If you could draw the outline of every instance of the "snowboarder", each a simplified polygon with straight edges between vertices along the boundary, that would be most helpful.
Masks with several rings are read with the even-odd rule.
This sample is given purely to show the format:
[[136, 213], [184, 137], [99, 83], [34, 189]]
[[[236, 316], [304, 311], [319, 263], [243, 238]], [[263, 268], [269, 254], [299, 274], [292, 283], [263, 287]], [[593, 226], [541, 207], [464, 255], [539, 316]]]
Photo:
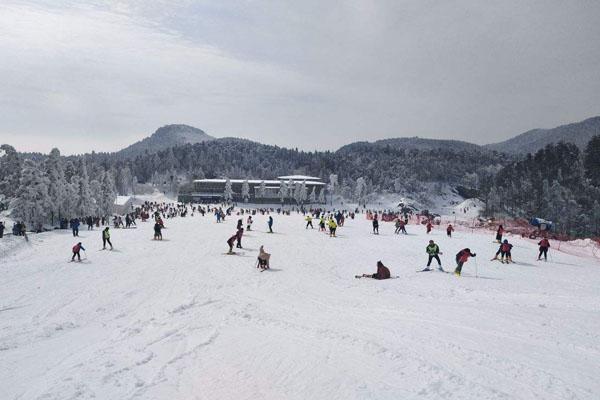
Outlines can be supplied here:
[[504, 229], [502, 225], [499, 225], [498, 229], [497, 230], [496, 236], [496, 240], [499, 244], [500, 243], [502, 242], [502, 238], [504, 233]]
[[113, 246], [110, 240], [110, 235], [109, 228], [108, 226], [102, 231], [103, 249], [103, 250], [106, 249], [106, 245], [107, 243], [110, 245], [111, 251], [113, 248]]
[[373, 230], [373, 234], [379, 234], [378, 227], [379, 229], [379, 224], [378, 219], [376, 214], [375, 216], [372, 223]]
[[251, 231], [251, 226], [253, 222], [252, 217], [250, 216], [248, 216], [247, 221], [247, 229], [245, 230], [250, 231]]
[[309, 214], [308, 214], [305, 219], [307, 223], [305, 229], [309, 229], [308, 228], [310, 225], [311, 229], [314, 229], [312, 222], [312, 216]]
[[233, 249], [234, 242], [235, 242], [238, 236], [238, 234], [237, 232], [227, 240], [227, 245], [228, 243], [229, 249], [228, 254], [234, 254]]
[[272, 216], [269, 216], [268, 221], [268, 223], [269, 233], [273, 233], [272, 227], [273, 225], [273, 220]]
[[162, 231], [162, 225], [157, 221], [154, 226], [154, 240], [162, 240], [162, 234], [161, 229]]
[[83, 247], [81, 242], [78, 242], [77, 244], [73, 246], [72, 251], [73, 253], [71, 261], [74, 261], [76, 255], [78, 258], [79, 263], [81, 260], [80, 252], [81, 250], [85, 251], [85, 248]]
[[391, 276], [389, 269], [383, 265], [382, 261], [378, 261], [377, 264], [377, 272], [374, 274], [364, 274], [361, 276], [356, 276], [356, 278], [363, 278], [361, 277], [371, 278], [379, 280], [389, 279]]
[[446, 231], [447, 233], [447, 237], [452, 237], [452, 233], [454, 230], [453, 226], [451, 225], [453, 224], [449, 224]]
[[266, 253], [264, 249], [264, 246], [261, 245], [259, 250], [259, 254], [257, 258], [257, 268], [259, 268], [263, 270], [271, 268], [270, 267], [270, 258], [271, 254], [270, 253]]
[[467, 262], [469, 257], [476, 257], [476, 254], [471, 252], [469, 248], [465, 248], [458, 253], [456, 254], [456, 258], [457, 266], [455, 270], [455, 275], [460, 276], [463, 265]]
[[541, 260], [542, 255], [544, 256], [544, 260], [547, 261], [547, 254], [550, 247], [550, 245], [549, 240], [545, 237], [538, 243], [539, 246], [539, 250], [538, 261]]
[[438, 245], [433, 242], [435, 241], [431, 240], [430, 239], [428, 246], [426, 247], [426, 251], [428, 255], [428, 261], [427, 266], [424, 270], [424, 271], [428, 271], [430, 270], [430, 266], [433, 259], [437, 259], [436, 260], [438, 264], [438, 268], [440, 271], [444, 271], [441, 265], [441, 261], [439, 257], [441, 253]]

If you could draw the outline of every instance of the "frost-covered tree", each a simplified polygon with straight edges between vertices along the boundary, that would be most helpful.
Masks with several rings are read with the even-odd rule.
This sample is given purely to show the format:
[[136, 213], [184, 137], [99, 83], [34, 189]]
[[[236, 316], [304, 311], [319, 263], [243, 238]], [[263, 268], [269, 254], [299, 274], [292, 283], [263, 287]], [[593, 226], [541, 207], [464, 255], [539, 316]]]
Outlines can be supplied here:
[[92, 196], [92, 208], [91, 215], [96, 216], [100, 215], [101, 209], [102, 187], [101, 182], [96, 179], [90, 180], [90, 189]]
[[231, 202], [233, 198], [233, 195], [232, 184], [229, 178], [226, 178], [225, 187], [223, 195], [224, 201], [227, 203]]
[[315, 203], [317, 198], [316, 192], [316, 188], [314, 185], [310, 193], [309, 197], [309, 201], [312, 205], [313, 204]]
[[260, 182], [259, 189], [259, 194], [258, 192], [259, 197], [263, 199], [266, 198], [266, 184], [264, 180]]
[[48, 193], [51, 206], [51, 223], [54, 223], [55, 218], [59, 219], [66, 215], [66, 198], [67, 192], [66, 188], [67, 182], [65, 176], [63, 164], [60, 154], [60, 152], [57, 148], [53, 148], [50, 153], [45, 163], [45, 174], [49, 180]]
[[359, 177], [356, 182], [355, 195], [355, 197], [356, 201], [360, 204], [364, 204], [365, 200], [366, 190], [367, 188], [366, 183], [364, 177]]
[[99, 215], [102, 216], [107, 217], [113, 214], [114, 205], [116, 197], [116, 191], [112, 174], [107, 170], [102, 177], [101, 190], [101, 196], [99, 200]]
[[35, 230], [41, 230], [44, 223], [48, 221], [48, 217], [51, 211], [51, 205], [48, 193], [48, 189], [49, 181], [35, 163], [34, 161], [27, 159], [24, 163], [19, 185], [12, 203], [13, 210], [12, 214], [15, 219], [23, 221]]
[[14, 197], [20, 184], [20, 179], [22, 167], [22, 160], [16, 150], [11, 145], [4, 145], [0, 146], [0, 195], [4, 195], [8, 200]]
[[288, 195], [287, 185], [286, 184], [284, 180], [280, 180], [279, 190], [278, 193], [278, 197], [279, 197], [282, 204], [284, 203], [286, 198]]
[[323, 188], [321, 188], [319, 192], [318, 199], [319, 203], [324, 204], [325, 202], [325, 189]]
[[308, 198], [308, 195], [306, 183], [306, 180], [304, 180], [301, 185], [300, 192], [300, 199], [303, 204]]
[[248, 202], [250, 195], [250, 188], [248, 180], [246, 179], [243, 183], [242, 185], [241, 192], [243, 198], [245, 202]]
[[80, 158], [79, 163], [78, 195], [76, 211], [76, 216], [84, 217], [92, 214], [95, 207], [94, 204], [91, 189], [90, 191], [89, 178], [87, 172], [86, 162], [84, 158]]

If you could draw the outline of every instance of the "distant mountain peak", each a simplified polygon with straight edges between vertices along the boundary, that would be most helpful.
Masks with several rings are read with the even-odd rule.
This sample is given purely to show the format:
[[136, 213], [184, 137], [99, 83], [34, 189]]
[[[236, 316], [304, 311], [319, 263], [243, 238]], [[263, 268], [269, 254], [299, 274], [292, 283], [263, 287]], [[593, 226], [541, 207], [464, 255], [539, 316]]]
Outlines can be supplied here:
[[519, 154], [534, 153], [551, 143], [557, 143], [562, 141], [572, 143], [583, 149], [594, 135], [600, 135], [600, 116], [595, 116], [579, 122], [562, 125], [555, 128], [547, 129], [536, 129], [530, 130], [512, 138], [502, 142], [486, 145], [488, 149], [496, 150], [501, 152]]
[[147, 151], [151, 153], [160, 151], [168, 148], [185, 144], [194, 144], [216, 139], [207, 134], [203, 130], [184, 124], [170, 124], [158, 128], [152, 135], [125, 148], [118, 152], [119, 154], [130, 157], [145, 153]]

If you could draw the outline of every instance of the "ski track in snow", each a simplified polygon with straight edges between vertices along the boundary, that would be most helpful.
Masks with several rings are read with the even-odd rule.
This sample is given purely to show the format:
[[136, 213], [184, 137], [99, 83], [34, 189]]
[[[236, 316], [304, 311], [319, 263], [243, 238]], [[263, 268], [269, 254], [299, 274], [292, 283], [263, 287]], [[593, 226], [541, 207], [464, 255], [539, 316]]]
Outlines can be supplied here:
[[[509, 237], [514, 244], [513, 257], [518, 263], [509, 265], [488, 261], [498, 248], [490, 234], [459, 231], [449, 240], [441, 227], [428, 236], [422, 226], [408, 225], [409, 236], [394, 235], [393, 223], [381, 223], [381, 235], [371, 235], [370, 223], [361, 216], [338, 229], [341, 237], [331, 238], [316, 230], [305, 230], [302, 215], [274, 216], [276, 234], [266, 234], [266, 216], [256, 215], [252, 230], [243, 240], [245, 256], [224, 256], [227, 238], [235, 231], [236, 216], [219, 225], [209, 215], [166, 220], [165, 241], [152, 241], [152, 224], [140, 222], [135, 230], [114, 229], [111, 238], [117, 251], [96, 251], [101, 247], [100, 230], [79, 232], [87, 254], [87, 263], [68, 263], [74, 239], [67, 230], [30, 236], [30, 243], [14, 246], [5, 242], [0, 265], [3, 283], [0, 287], [0, 393], [2, 399], [482, 399], [596, 399], [600, 397], [600, 265], [594, 260], [552, 251], [551, 262], [535, 262], [537, 246], [532, 241]], [[475, 278], [475, 259], [465, 265], [462, 278], [437, 272], [417, 273], [426, 263], [425, 247], [430, 236], [440, 244], [445, 269], [453, 269], [454, 253], [467, 246], [476, 252], [479, 278]], [[376, 260], [382, 260], [399, 279], [384, 281], [354, 279], [354, 275], [374, 272]], [[272, 255], [273, 270], [260, 273], [255, 267], [257, 250], [262, 244]]]

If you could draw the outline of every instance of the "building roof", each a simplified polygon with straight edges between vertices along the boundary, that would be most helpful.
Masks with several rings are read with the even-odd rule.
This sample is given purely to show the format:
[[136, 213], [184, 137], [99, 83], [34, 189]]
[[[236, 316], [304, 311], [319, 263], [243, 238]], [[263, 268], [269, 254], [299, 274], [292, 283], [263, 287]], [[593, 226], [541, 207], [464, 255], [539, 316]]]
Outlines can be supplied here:
[[301, 175], [291, 175], [287, 176], [283, 176], [277, 177], [277, 179], [282, 180], [290, 180], [288, 179], [303, 181], [301, 180], [319, 181], [322, 179], [318, 177], [317, 177]]
[[[249, 184], [260, 184], [263, 182], [267, 185], [278, 185], [275, 187], [279, 188], [280, 180], [247, 180]], [[193, 182], [202, 182], [225, 183], [227, 179], [198, 179]], [[306, 184], [310, 185], [321, 186], [326, 184], [316, 181], [308, 181], [307, 179]], [[242, 183], [246, 181], [245, 179], [230, 179], [230, 183]], [[305, 180], [297, 180], [297, 179], [293, 181], [302, 183]]]

